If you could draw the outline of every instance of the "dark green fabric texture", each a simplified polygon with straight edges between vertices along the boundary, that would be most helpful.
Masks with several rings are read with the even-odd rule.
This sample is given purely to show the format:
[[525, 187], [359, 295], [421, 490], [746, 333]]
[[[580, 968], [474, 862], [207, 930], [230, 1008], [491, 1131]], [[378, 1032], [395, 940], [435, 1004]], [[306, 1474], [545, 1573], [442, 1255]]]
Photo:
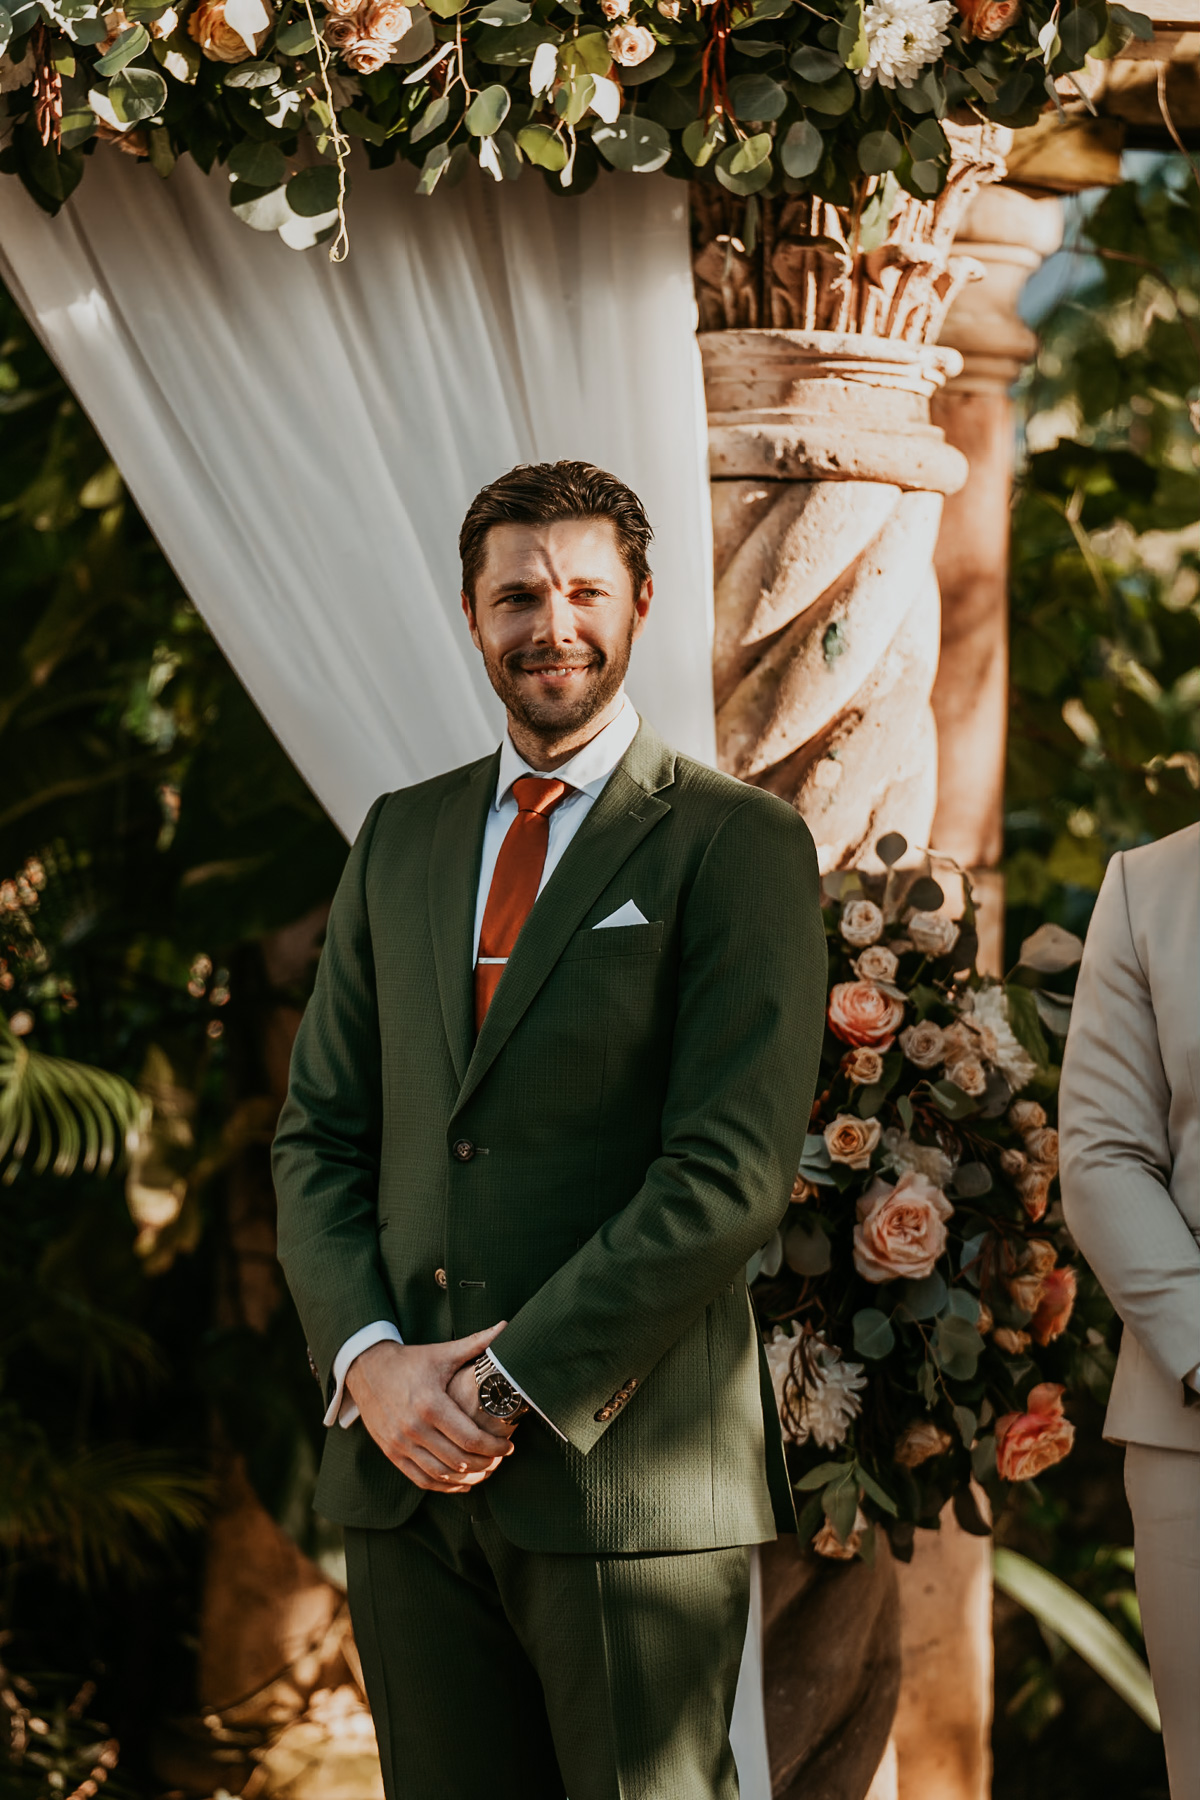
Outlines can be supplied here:
[[353, 1625], [377, 1730], [387, 1800], [611, 1800], [736, 1800], [738, 1789], [728, 1734], [749, 1607], [750, 1551], [744, 1547], [679, 1554], [604, 1557], [527, 1551], [510, 1544], [488, 1513], [485, 1488], [470, 1496], [429, 1495], [403, 1529], [346, 1532], [348, 1594]]
[[[568, 1441], [530, 1415], [488, 1489], [493, 1515], [512, 1543], [548, 1551], [677, 1551], [769, 1540], [794, 1520], [786, 1481], [768, 1482], [765, 1433], [779, 1434], [773, 1404], [763, 1413], [757, 1340], [743, 1269], [783, 1216], [805, 1136], [822, 1038], [826, 964], [814, 847], [806, 826], [786, 803], [673, 753], [644, 724], [535, 903], [475, 1042], [472, 989], [472, 932], [484, 821], [496, 787], [497, 757], [378, 800], [354, 845], [333, 905], [317, 981], [298, 1036], [274, 1154], [281, 1259], [326, 1388], [338, 1348], [365, 1324], [390, 1318], [408, 1342], [444, 1341], [506, 1319], [495, 1354]], [[315, 1504], [326, 1517], [350, 1526], [401, 1524], [420, 1498], [358, 1425], [329, 1431]], [[595, 931], [591, 927], [632, 897], [650, 923]]]

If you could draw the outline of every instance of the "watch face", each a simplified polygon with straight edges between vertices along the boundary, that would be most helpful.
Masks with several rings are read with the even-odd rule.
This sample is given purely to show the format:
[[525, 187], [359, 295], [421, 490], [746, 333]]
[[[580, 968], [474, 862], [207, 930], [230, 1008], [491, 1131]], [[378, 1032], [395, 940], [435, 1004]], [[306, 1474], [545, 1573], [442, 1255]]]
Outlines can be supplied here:
[[523, 1410], [524, 1404], [519, 1394], [503, 1376], [494, 1373], [485, 1377], [478, 1390], [480, 1403], [484, 1410], [494, 1417], [505, 1420], [515, 1417]]

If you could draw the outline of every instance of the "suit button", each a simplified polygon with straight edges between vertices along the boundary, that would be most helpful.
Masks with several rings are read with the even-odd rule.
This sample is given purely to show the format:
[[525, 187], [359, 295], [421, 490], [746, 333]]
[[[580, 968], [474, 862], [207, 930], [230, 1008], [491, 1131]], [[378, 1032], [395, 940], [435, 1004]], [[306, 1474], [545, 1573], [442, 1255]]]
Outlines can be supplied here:
[[439, 1288], [444, 1289], [448, 1288], [448, 1279], [446, 1271], [442, 1268], [437, 1268], [434, 1273], [434, 1279]]
[[604, 1405], [594, 1416], [595, 1422], [607, 1422], [612, 1416], [613, 1409], [608, 1405]]
[[470, 1161], [476, 1154], [475, 1146], [470, 1140], [460, 1139], [453, 1144], [452, 1151], [456, 1159], [464, 1163]]

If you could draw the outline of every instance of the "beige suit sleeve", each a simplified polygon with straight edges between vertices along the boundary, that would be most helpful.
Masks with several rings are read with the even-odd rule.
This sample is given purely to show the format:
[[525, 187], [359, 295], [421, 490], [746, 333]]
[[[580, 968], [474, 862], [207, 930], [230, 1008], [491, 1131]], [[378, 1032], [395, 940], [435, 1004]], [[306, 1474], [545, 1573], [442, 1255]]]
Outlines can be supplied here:
[[1170, 1089], [1162, 1059], [1151, 992], [1134, 943], [1122, 855], [1116, 855], [1108, 868], [1087, 938], [1064, 1063], [1060, 1101], [1063, 1203], [1068, 1226], [1123, 1320], [1144, 1349], [1170, 1378], [1184, 1380], [1200, 1363], [1200, 1248], [1171, 1197], [1168, 1128]]

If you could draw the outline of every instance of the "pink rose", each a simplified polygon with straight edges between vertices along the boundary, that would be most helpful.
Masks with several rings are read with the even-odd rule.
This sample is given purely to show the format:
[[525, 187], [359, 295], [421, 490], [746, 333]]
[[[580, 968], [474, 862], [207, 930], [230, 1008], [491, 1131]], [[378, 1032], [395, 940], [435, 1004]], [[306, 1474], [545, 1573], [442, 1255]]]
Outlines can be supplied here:
[[331, 14], [326, 20], [323, 29], [323, 35], [330, 48], [338, 52], [346, 51], [358, 41], [359, 34], [357, 24], [353, 18]]
[[849, 1081], [855, 1085], [873, 1085], [882, 1080], [884, 1069], [884, 1058], [878, 1050], [860, 1047], [855, 1049], [845, 1057], [842, 1067]]
[[997, 1470], [1003, 1480], [1016, 1481], [1034, 1478], [1064, 1458], [1071, 1451], [1075, 1427], [1063, 1417], [1062, 1385], [1042, 1382], [1033, 1388], [1028, 1398], [1026, 1412], [1003, 1415], [996, 1423]]
[[904, 1015], [904, 1003], [878, 989], [871, 982], [855, 981], [835, 985], [830, 994], [827, 1014], [830, 1028], [839, 1039], [853, 1046], [863, 1046], [885, 1051], [891, 1048]]
[[607, 36], [607, 47], [615, 62], [623, 66], [634, 67], [648, 60], [655, 52], [658, 46], [655, 37], [646, 27], [626, 23], [619, 25]]
[[343, 60], [350, 69], [359, 74], [374, 74], [387, 64], [391, 56], [392, 44], [368, 37], [359, 37], [345, 53]]
[[1045, 1346], [1061, 1335], [1070, 1320], [1076, 1295], [1077, 1280], [1075, 1271], [1070, 1268], [1056, 1268], [1046, 1276], [1039, 1301], [1030, 1324], [1032, 1335], [1040, 1345]]
[[885, 923], [884, 914], [875, 903], [859, 897], [846, 903], [839, 924], [839, 930], [844, 939], [853, 947], [861, 949], [875, 944], [882, 934]]
[[876, 944], [864, 949], [854, 963], [855, 972], [860, 979], [877, 982], [893, 982], [898, 970], [898, 958], [886, 945]]
[[1045, 1126], [1029, 1131], [1025, 1136], [1025, 1144], [1027, 1152], [1034, 1163], [1042, 1165], [1052, 1173], [1057, 1172], [1059, 1161], [1059, 1137], [1056, 1129]]
[[940, 1189], [925, 1175], [915, 1172], [904, 1173], [893, 1187], [878, 1178], [858, 1201], [853, 1254], [858, 1273], [873, 1284], [902, 1277], [920, 1279], [931, 1274], [948, 1241], [946, 1225], [954, 1210]]
[[366, 0], [359, 11], [358, 18], [362, 35], [386, 43], [393, 44], [406, 34], [412, 25], [412, 13], [409, 7], [398, 0]]

